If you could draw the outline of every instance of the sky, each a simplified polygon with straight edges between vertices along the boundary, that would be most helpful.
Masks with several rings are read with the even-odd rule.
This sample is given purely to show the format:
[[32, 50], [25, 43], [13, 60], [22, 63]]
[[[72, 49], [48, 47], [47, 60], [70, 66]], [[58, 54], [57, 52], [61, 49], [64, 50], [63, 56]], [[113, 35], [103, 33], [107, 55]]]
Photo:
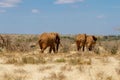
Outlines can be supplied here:
[[82, 33], [98, 35], [119, 35], [120, 33], [120, 0], [0, 0], [0, 33], [17, 34], [40, 34], [44, 32], [57, 32], [61, 34], [75, 34]]

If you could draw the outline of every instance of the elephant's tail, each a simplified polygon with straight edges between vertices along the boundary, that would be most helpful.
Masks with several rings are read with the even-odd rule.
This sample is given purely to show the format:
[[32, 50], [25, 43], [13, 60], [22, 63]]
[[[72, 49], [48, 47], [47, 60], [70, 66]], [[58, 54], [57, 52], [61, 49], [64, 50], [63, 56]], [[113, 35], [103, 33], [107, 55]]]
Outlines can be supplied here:
[[63, 46], [60, 42], [60, 46], [63, 47]]

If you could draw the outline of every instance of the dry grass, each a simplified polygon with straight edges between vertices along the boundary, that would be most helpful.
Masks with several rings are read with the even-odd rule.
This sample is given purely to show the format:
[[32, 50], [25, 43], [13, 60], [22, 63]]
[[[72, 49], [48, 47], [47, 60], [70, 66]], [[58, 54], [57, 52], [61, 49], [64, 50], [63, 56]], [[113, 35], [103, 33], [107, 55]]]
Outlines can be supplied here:
[[55, 62], [62, 63], [60, 62], [65, 62], [67, 61], [63, 58], [59, 58], [61, 59], [56, 59]]
[[70, 59], [69, 62], [70, 64], [75, 65], [91, 65], [91, 59], [78, 58], [72, 58], [74, 59]]
[[47, 50], [45, 51], [46, 53], [40, 53], [40, 49], [39, 49], [38, 45], [34, 44], [37, 40], [37, 35], [8, 35], [11, 42], [12, 43], [8, 45], [12, 47], [10, 48], [0, 48], [0, 80], [120, 80], [120, 53], [119, 55], [120, 49], [119, 51], [120, 46], [115, 44], [119, 44], [120, 42], [119, 40], [100, 40], [100, 42], [97, 42], [97, 44], [94, 50], [90, 52], [91, 51], [86, 51], [84, 52], [80, 51], [76, 51], [76, 46], [74, 42], [74, 37], [70, 36], [71, 37], [63, 36], [61, 38], [61, 43], [62, 43], [64, 47], [60, 47], [59, 52], [60, 53], [54, 54], [55, 53], [50, 54], [46, 52], [48, 52]]
[[72, 71], [72, 66], [71, 65], [67, 65], [67, 64], [63, 66], [62, 65], [60, 69], [62, 72], [67, 71]]
[[53, 72], [49, 74], [51, 75], [50, 76], [46, 78], [42, 79], [45, 80], [65, 80], [66, 77], [65, 76], [62, 72], [57, 73]]
[[49, 70], [54, 66], [42, 66], [38, 68], [38, 71], [43, 72], [41, 71]]
[[84, 65], [80, 65], [80, 66], [76, 68], [81, 72], [85, 72], [85, 70], [86, 70]]
[[23, 75], [23, 72], [19, 71], [21, 72], [17, 72], [10, 74], [12, 73], [4, 73], [3, 75], [3, 79], [1, 80], [27, 80], [28, 76], [28, 75], [24, 73]]
[[[120, 78], [120, 71], [119, 64], [120, 66], [119, 60], [114, 57], [109, 56], [105, 58], [102, 56], [94, 56], [89, 58], [83, 57], [84, 58], [79, 57], [73, 58], [71, 62], [71, 58], [66, 58], [66, 56], [64, 57], [65, 59], [66, 61], [59, 62], [59, 60], [56, 64], [56, 58], [54, 61], [54, 58], [59, 57], [60, 60], [64, 58], [63, 57], [57, 54], [53, 56], [52, 57], [53, 61], [47, 61], [49, 57], [47, 55], [47, 58], [46, 63], [42, 64], [34, 64], [28, 63], [20, 66], [11, 64], [2, 64], [0, 65], [1, 71], [0, 69], [0, 75], [1, 77], [0, 79], [5, 80], [38, 80], [38, 79], [41, 80], [75, 80], [73, 79], [80, 80], [99, 80], [119, 80]], [[1, 73], [5, 73], [3, 74], [1, 74]]]

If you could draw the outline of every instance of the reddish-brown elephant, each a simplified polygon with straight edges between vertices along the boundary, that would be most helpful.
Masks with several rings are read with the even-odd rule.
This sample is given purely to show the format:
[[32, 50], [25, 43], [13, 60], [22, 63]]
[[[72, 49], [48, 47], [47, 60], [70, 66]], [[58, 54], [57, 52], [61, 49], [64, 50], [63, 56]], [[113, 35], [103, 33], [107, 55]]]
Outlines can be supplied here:
[[54, 32], [48, 33], [44, 32], [46, 33], [42, 33], [39, 38], [39, 44], [42, 54], [46, 48], [49, 47], [50, 47], [49, 52], [50, 54], [53, 49], [54, 54], [55, 53], [59, 51], [58, 50], [60, 42], [60, 38], [59, 34]]
[[78, 52], [82, 47], [82, 51], [84, 51], [86, 40], [86, 34], [78, 34], [76, 37], [76, 43]]
[[86, 48], [90, 51], [93, 49], [96, 43], [97, 39], [97, 37], [91, 35], [87, 35], [86, 42]]

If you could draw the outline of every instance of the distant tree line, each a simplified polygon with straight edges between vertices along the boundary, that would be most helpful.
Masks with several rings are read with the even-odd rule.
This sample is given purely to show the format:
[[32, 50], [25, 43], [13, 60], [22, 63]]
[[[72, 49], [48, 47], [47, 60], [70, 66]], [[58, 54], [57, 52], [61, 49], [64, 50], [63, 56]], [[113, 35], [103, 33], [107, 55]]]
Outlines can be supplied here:
[[99, 37], [97, 38], [101, 41], [109, 41], [116, 40], [120, 40], [120, 35], [110, 35], [106, 36]]

